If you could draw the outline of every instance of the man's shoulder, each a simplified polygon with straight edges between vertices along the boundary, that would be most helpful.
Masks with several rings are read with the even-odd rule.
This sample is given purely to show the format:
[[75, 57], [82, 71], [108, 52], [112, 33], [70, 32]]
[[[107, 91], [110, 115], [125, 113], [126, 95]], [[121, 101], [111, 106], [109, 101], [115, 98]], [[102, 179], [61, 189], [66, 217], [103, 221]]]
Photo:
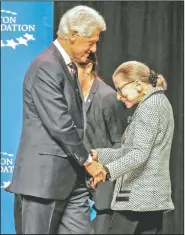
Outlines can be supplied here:
[[[57, 57], [57, 55], [55, 55], [55, 50], [54, 50], [52, 45], [51, 45], [37, 55], [30, 64], [28, 68], [24, 78], [24, 82], [25, 84], [35, 81], [35, 77], [36, 78], [39, 76], [35, 76], [39, 74], [46, 75], [50, 75], [47, 77], [52, 77], [52, 78], [56, 77], [57, 74], [62, 73], [63, 70], [62, 69], [60, 58]], [[62, 79], [62, 76], [61, 77]]]
[[58, 60], [57, 56], [56, 56], [54, 48], [52, 44], [50, 46], [46, 48], [42, 51], [34, 58], [33, 63], [36, 62], [44, 63], [47, 62], [51, 63], [55, 63], [56, 60]]
[[58, 57], [56, 55], [54, 45], [51, 44], [50, 46], [46, 48], [42, 51], [34, 58], [29, 67], [31, 69], [35, 68], [33, 69], [45, 68], [46, 70], [51, 68], [55, 69], [60, 66], [60, 61]]

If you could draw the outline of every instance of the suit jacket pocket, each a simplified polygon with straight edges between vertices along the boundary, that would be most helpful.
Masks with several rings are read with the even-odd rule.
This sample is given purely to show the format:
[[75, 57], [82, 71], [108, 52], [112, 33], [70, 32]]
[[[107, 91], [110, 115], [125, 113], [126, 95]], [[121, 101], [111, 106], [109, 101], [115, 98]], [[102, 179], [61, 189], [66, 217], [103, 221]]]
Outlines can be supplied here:
[[61, 157], [65, 157], [65, 158], [69, 156], [64, 152], [64, 150], [63, 149], [56, 145], [46, 144], [45, 145], [41, 145], [39, 148], [39, 154], [42, 155], [52, 155]]

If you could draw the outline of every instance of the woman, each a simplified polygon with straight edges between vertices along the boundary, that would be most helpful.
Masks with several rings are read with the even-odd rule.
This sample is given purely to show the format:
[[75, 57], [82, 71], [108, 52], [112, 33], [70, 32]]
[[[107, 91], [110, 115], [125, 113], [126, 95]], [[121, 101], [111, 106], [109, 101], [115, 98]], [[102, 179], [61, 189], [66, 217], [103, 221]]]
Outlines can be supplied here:
[[121, 102], [117, 100], [115, 90], [101, 80], [98, 74], [96, 55], [93, 53], [91, 53], [88, 58], [86, 63], [77, 63], [78, 73], [78, 77], [83, 94], [84, 98], [84, 102], [86, 118], [86, 127], [85, 140], [86, 148], [90, 150], [90, 149], [94, 148], [105, 147], [117, 148], [121, 146], [121, 136], [127, 125], [127, 115], [125, 107], [123, 106]]
[[[84, 102], [86, 119], [86, 129], [84, 138], [84, 142], [87, 149], [90, 150], [93, 148], [119, 148], [121, 145], [121, 137], [127, 125], [127, 116], [125, 108], [120, 101], [116, 100], [116, 93], [114, 89], [113, 89], [102, 81], [97, 74], [97, 63], [95, 54], [91, 53], [88, 58], [87, 63], [81, 63], [77, 64], [78, 70], [78, 76], [79, 80], [82, 90], [84, 98]], [[93, 225], [95, 232], [99, 234], [103, 233], [103, 234], [107, 233], [108, 225], [112, 216], [112, 210], [110, 210], [110, 203], [106, 205], [102, 205], [100, 201], [104, 200], [105, 194], [107, 192], [112, 189], [113, 183], [107, 182], [100, 184], [98, 189], [100, 193], [98, 198], [96, 198], [96, 192], [92, 199], [95, 200], [95, 206], [97, 214], [95, 219], [93, 221]], [[98, 204], [101, 204], [101, 208], [98, 207]], [[102, 191], [102, 188], [107, 191], [106, 192]], [[110, 199], [111, 201], [112, 195]]]
[[175, 209], [171, 197], [171, 187], [169, 167], [170, 154], [174, 130], [174, 120], [172, 108], [164, 92], [167, 88], [166, 82], [163, 76], [152, 71], [146, 65], [136, 61], [130, 61], [120, 65], [113, 75], [113, 81], [117, 90], [117, 99], [123, 102], [129, 108], [138, 103], [131, 122], [123, 134], [121, 142], [122, 146], [118, 149], [106, 148], [102, 149], [92, 150], [93, 158], [103, 164], [106, 168], [111, 181], [116, 181], [111, 207], [114, 212], [111, 223], [109, 225], [109, 233], [134, 234], [159, 234], [162, 227], [163, 212]]

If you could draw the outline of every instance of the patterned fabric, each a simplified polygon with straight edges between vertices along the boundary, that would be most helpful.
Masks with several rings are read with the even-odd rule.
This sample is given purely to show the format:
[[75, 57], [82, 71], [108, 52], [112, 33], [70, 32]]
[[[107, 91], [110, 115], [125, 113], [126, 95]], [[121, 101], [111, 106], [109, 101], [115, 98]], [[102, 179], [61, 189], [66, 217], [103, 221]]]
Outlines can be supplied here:
[[108, 167], [112, 181], [117, 180], [114, 192], [111, 208], [115, 210], [152, 211], [159, 210], [173, 210], [174, 206], [171, 197], [171, 187], [169, 167], [169, 162], [174, 129], [174, 121], [172, 108], [162, 88], [153, 88], [153, 89], [145, 95], [142, 101], [138, 106], [134, 114], [130, 123], [124, 133], [121, 141], [122, 147], [118, 149], [105, 148], [103, 149], [98, 149], [98, 158], [100, 162]]
[[70, 62], [68, 65], [70, 68], [73, 79], [73, 82], [75, 87], [78, 92], [79, 92], [77, 80], [78, 78], [78, 73], [77, 66], [74, 64], [76, 63]]
[[68, 65], [70, 68], [71, 69], [71, 73], [75, 76], [77, 75], [77, 69], [76, 65], [72, 62], [71, 61]]

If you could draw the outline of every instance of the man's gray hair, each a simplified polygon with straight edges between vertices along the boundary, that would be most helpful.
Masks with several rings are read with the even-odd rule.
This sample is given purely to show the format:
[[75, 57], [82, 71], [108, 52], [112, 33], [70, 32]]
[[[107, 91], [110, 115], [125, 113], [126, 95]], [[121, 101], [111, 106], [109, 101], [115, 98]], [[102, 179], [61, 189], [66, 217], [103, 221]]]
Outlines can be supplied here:
[[58, 37], [59, 35], [67, 39], [70, 31], [72, 30], [76, 31], [80, 36], [90, 37], [98, 28], [101, 32], [106, 30], [106, 25], [105, 21], [101, 15], [95, 10], [89, 7], [81, 5], [82, 6], [76, 6], [73, 8], [67, 11], [63, 16], [60, 21], [59, 28], [57, 33]]

